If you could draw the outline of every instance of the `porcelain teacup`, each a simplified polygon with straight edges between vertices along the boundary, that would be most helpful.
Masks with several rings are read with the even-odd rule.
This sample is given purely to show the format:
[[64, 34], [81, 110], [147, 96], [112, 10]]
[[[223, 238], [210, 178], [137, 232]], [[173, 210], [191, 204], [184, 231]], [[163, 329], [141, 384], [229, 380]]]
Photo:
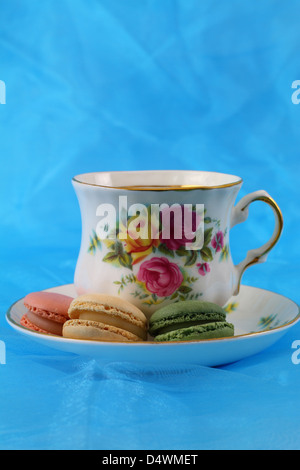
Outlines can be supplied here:
[[[157, 309], [172, 302], [197, 299], [211, 301], [223, 306], [231, 296], [238, 294], [243, 272], [252, 264], [264, 262], [279, 238], [283, 227], [283, 218], [278, 205], [266, 191], [260, 190], [245, 196], [234, 206], [239, 191], [243, 182], [240, 177], [223, 173], [196, 171], [154, 170], [156, 171], [99, 172], [79, 175], [73, 178], [73, 184], [80, 206], [82, 221], [82, 235], [80, 251], [75, 272], [75, 285], [78, 295], [91, 292], [107, 293], [127, 299], [139, 307], [149, 316]], [[248, 251], [246, 258], [237, 265], [233, 263], [230, 250], [230, 228], [248, 219], [248, 206], [255, 201], [265, 201], [273, 210], [275, 217], [275, 229], [269, 241], [259, 248]]]

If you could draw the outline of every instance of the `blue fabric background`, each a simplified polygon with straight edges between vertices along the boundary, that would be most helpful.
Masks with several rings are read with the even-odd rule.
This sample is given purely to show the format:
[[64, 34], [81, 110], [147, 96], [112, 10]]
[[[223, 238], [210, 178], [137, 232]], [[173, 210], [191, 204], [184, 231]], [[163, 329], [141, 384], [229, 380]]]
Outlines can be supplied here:
[[[243, 283], [273, 290], [299, 302], [299, 189], [300, 107], [291, 103], [292, 82], [300, 78], [299, 41], [300, 4], [296, 1], [263, 0], [254, 2], [203, 0], [12, 0], [0, 3], [0, 79], [6, 83], [7, 103], [0, 106], [0, 143], [1, 173], [0, 196], [0, 254], [1, 258], [0, 339], [6, 343], [7, 365], [0, 365], [0, 449], [177, 449], [300, 448], [299, 367], [291, 363], [291, 343], [300, 336], [299, 324], [273, 347], [256, 356], [228, 366], [213, 369], [187, 365], [182, 370], [170, 371], [137, 368], [120, 363], [101, 368], [93, 361], [58, 353], [20, 337], [5, 324], [5, 312], [11, 303], [30, 292], [72, 282], [80, 241], [80, 213], [70, 181], [75, 174], [100, 170], [177, 169], [209, 170], [237, 174], [245, 180], [240, 196], [258, 189], [266, 189], [281, 207], [285, 221], [284, 234], [265, 264], [253, 267], [246, 272]], [[243, 258], [247, 250], [265, 242], [273, 229], [273, 215], [262, 203], [251, 206], [249, 221], [232, 231], [232, 250], [236, 262]]]

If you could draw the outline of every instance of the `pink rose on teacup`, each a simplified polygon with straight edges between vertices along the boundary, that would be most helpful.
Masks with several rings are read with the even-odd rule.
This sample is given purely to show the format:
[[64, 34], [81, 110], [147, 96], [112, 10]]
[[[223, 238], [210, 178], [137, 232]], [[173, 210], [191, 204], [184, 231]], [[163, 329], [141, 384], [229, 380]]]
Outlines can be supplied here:
[[138, 281], [144, 282], [148, 291], [155, 294], [160, 297], [167, 297], [174, 293], [179, 288], [183, 281], [183, 276], [179, 268], [175, 263], [171, 263], [166, 257], [154, 257], [149, 260], [142, 263], [137, 276]]

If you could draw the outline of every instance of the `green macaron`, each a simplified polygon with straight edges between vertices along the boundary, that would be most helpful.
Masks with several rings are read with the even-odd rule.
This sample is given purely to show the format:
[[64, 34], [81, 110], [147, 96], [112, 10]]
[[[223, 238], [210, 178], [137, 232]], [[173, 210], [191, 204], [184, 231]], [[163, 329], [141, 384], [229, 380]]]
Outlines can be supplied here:
[[216, 338], [229, 337], [234, 335], [234, 326], [226, 321], [226, 314], [225, 310], [216, 304], [210, 302], [198, 301], [181, 301], [166, 306], [158, 310], [151, 316], [149, 324], [149, 334], [154, 337], [155, 341], [180, 341], [199, 340]]

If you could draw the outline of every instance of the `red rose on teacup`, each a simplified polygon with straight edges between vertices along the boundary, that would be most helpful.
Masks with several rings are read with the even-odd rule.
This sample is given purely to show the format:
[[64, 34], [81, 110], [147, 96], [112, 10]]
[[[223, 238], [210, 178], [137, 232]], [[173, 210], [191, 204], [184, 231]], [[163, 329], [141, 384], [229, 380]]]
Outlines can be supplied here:
[[174, 293], [179, 288], [183, 281], [183, 276], [179, 268], [175, 263], [171, 263], [166, 257], [154, 257], [149, 260], [142, 263], [137, 276], [138, 281], [144, 282], [148, 291], [157, 295], [160, 297], [167, 297]]

